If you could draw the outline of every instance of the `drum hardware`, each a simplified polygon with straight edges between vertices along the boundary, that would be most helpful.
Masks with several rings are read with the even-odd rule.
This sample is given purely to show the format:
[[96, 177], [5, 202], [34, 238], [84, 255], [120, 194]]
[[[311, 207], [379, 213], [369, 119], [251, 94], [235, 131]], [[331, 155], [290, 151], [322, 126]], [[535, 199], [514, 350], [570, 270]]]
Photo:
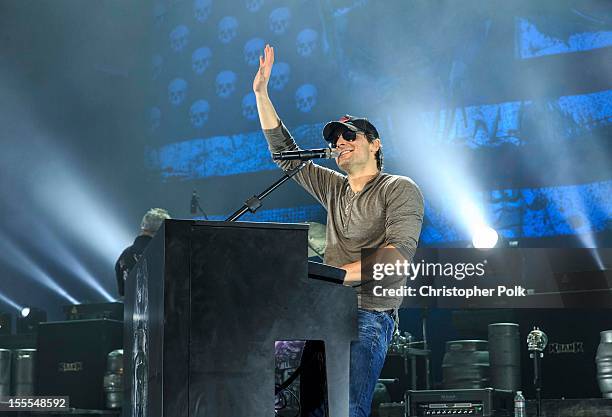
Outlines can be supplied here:
[[385, 384], [394, 384], [399, 382], [399, 378], [379, 378], [378, 381], [378, 383]]
[[423, 339], [418, 341], [413, 340], [413, 336], [408, 332], [401, 334], [398, 332], [395, 333], [389, 345], [388, 355], [394, 355], [403, 357], [404, 367], [404, 374], [408, 376], [409, 370], [409, 360], [411, 369], [410, 376], [410, 386], [413, 390], [417, 390], [417, 358], [421, 357], [424, 361], [425, 371], [425, 383], [424, 385], [425, 389], [431, 389], [431, 375], [430, 364], [431, 350], [428, 349], [427, 332], [427, 328], [428, 308], [420, 308]]
[[[404, 383], [404, 390], [408, 387], [414, 390], [418, 389], [417, 364], [417, 359], [421, 357], [424, 361], [425, 373], [425, 381], [423, 385], [426, 389], [430, 389], [430, 357], [431, 351], [427, 349], [423, 349], [424, 341], [413, 341], [411, 333], [405, 332], [402, 334], [396, 333], [393, 337], [389, 345], [387, 355], [393, 357], [401, 357], [403, 364], [403, 375], [409, 379], [411, 383]], [[392, 376], [391, 381], [400, 382], [400, 378], [395, 377], [395, 375], [384, 375], [387, 376]]]

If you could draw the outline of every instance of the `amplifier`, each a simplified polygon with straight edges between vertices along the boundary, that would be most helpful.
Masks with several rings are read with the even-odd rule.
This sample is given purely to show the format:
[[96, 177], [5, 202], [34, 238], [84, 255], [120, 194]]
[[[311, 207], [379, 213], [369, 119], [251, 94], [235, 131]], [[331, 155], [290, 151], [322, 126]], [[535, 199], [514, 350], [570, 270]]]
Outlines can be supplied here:
[[415, 417], [445, 415], [466, 415], [486, 417], [510, 417], [513, 412], [513, 391], [498, 390], [491, 388], [479, 389], [435, 390], [414, 391], [410, 390], [406, 392], [405, 397], [406, 417]]
[[12, 317], [10, 313], [0, 312], [0, 334], [5, 335], [10, 335], [12, 332]]
[[[378, 409], [378, 417], [405, 417], [405, 406], [403, 402], [394, 402], [392, 403], [381, 403]], [[373, 412], [371, 416], [376, 416]]]
[[108, 302], [106, 303], [95, 303], [72, 305], [66, 305], [62, 307], [67, 320], [106, 319], [123, 321], [123, 303], [119, 302]]
[[104, 375], [106, 371], [108, 353], [114, 350], [123, 348], [123, 322], [105, 319], [87, 320], [41, 323], [38, 333], [37, 384], [37, 395], [70, 396], [70, 406], [79, 409], [105, 409], [105, 398], [103, 388]]

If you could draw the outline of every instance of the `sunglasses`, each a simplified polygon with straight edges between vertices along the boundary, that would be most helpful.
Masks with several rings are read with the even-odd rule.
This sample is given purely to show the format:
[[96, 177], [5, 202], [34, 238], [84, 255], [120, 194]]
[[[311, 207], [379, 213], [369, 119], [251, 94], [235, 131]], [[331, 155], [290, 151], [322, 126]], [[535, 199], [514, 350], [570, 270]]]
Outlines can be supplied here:
[[355, 132], [356, 131], [348, 130], [348, 129], [344, 131], [337, 131], [333, 133], [331, 143], [332, 147], [336, 147], [337, 142], [340, 137], [341, 135], [345, 141], [351, 142], [355, 141], [357, 137], [357, 133], [361, 133], [359, 131]]

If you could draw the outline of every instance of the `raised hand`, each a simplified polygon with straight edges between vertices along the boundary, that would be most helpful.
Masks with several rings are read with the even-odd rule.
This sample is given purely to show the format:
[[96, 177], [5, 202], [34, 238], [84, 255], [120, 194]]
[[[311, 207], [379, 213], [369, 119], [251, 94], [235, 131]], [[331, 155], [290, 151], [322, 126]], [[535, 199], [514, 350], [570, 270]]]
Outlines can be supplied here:
[[264, 52], [264, 56], [260, 56], [259, 63], [259, 68], [254, 78], [253, 85], [253, 90], [256, 94], [261, 93], [267, 93], [267, 87], [274, 61], [274, 48], [267, 44], [265, 45]]

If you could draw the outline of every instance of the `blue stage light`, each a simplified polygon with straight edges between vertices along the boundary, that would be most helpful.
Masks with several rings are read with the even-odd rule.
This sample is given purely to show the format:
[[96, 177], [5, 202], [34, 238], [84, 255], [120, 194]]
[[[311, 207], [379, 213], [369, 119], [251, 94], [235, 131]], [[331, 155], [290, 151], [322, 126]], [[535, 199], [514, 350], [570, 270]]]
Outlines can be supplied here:
[[497, 244], [499, 239], [498, 233], [492, 228], [487, 226], [484, 226], [476, 229], [472, 238], [472, 243], [475, 248], [484, 249], [494, 248]]

